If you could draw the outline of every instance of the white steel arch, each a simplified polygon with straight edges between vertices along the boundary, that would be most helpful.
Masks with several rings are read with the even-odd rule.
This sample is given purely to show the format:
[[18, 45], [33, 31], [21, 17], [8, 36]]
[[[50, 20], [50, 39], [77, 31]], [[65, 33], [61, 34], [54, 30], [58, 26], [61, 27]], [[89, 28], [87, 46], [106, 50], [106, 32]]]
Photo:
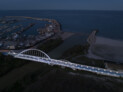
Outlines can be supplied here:
[[25, 50], [17, 54], [17, 55], [24, 54], [30, 55], [30, 54], [35, 56], [36, 55], [41, 56], [42, 58], [42, 56], [46, 58], [51, 59], [46, 53], [40, 50], [36, 49], [28, 49], [26, 50]]

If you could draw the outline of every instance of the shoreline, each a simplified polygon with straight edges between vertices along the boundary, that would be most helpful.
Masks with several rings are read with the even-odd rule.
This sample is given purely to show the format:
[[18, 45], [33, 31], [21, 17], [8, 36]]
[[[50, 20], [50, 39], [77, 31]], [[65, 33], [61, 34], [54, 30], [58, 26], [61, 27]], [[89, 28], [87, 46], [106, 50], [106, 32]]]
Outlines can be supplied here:
[[72, 32], [62, 32], [60, 35], [60, 38], [61, 36], [62, 40], [65, 40], [69, 38], [74, 35], [76, 34]]
[[123, 64], [122, 60], [123, 60], [122, 56], [123, 58], [123, 41], [116, 40], [104, 37], [101, 37], [97, 36], [97, 38], [96, 42], [91, 49], [89, 48], [87, 56], [89, 58], [99, 59], [107, 61], [110, 61], [116, 63], [122, 63]]

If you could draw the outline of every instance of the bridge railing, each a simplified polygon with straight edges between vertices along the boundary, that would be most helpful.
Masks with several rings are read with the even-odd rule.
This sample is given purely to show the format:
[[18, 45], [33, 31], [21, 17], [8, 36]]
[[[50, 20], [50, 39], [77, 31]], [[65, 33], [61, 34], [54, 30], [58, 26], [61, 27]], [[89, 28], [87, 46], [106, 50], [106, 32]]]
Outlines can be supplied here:
[[[123, 73], [121, 72], [112, 70], [101, 68], [90, 66], [84, 65], [73, 63], [69, 61], [64, 60], [60, 60], [52, 59], [49, 57], [48, 56], [46, 53], [43, 53], [45, 55], [46, 54], [46, 57], [44, 57], [29, 55], [28, 53], [26, 54], [24, 53], [31, 50], [24, 50], [26, 51], [22, 51], [22, 52], [18, 54], [17, 53], [13, 56], [16, 58], [19, 58], [33, 61], [45, 63], [53, 65], [57, 65], [71, 68], [75, 70], [75, 69], [88, 71], [97, 73], [98, 74], [109, 75], [110, 76], [121, 77], [119, 76], [123, 77]], [[42, 53], [42, 51], [40, 52]]]

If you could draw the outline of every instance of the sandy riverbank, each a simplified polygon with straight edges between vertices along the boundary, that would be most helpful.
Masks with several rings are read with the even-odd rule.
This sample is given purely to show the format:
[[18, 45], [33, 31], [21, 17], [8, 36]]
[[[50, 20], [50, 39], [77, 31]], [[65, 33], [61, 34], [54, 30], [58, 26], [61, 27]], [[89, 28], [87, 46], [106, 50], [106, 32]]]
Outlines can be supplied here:
[[91, 49], [90, 51], [89, 49], [89, 53], [88, 56], [92, 58], [94, 58], [106, 60], [117, 62], [123, 63], [122, 60], [123, 62], [123, 41], [120, 41], [107, 38], [101, 37], [97, 37], [96, 43], [95, 44]]
[[62, 32], [61, 35], [60, 35], [63, 40], [65, 40], [74, 35], [76, 34], [72, 32]]

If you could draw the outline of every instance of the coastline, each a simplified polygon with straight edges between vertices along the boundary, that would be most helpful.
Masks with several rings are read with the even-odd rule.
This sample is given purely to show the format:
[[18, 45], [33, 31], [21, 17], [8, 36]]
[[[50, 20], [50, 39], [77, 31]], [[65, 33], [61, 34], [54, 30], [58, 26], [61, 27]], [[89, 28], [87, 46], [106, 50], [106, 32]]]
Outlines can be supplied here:
[[[28, 45], [26, 42], [25, 45], [22, 47], [17, 46], [19, 47], [18, 49], [16, 45], [17, 41], [13, 41], [15, 42], [13, 46], [13, 43], [11, 46], [14, 48], [7, 48], [7, 45], [6, 48], [4, 48], [0, 47], [3, 49], [0, 49], [0, 53], [1, 52], [5, 53], [11, 50], [20, 50], [27, 49], [31, 48], [45, 40], [49, 39], [50, 38], [58, 33], [62, 32], [61, 31], [60, 25], [58, 21], [54, 19], [42, 18], [31, 17], [21, 16], [5, 16], [5, 18], [15, 18], [13, 19], [17, 18], [32, 19], [33, 20], [46, 21], [52, 24], [48, 25], [47, 27], [45, 23], [45, 27], [43, 30], [43, 28], [37, 32], [40, 34], [37, 35], [35, 35], [35, 40], [34, 38], [32, 42], [31, 40], [27, 38], [26, 40], [28, 40]], [[21, 30], [21, 32], [17, 32], [15, 33], [18, 37], [23, 31], [28, 31], [29, 28], [28, 27], [25, 29]], [[7, 42], [11, 43], [8, 41], [6, 41], [6, 45], [7, 44], [9, 44]], [[1, 41], [2, 45], [2, 46], [5, 45], [5, 44], [3, 44]], [[5, 22], [8, 20], [3, 20]], [[43, 31], [45, 30], [45, 35]], [[42, 39], [41, 36], [44, 36]], [[31, 25], [30, 25], [31, 27], [33, 26]], [[22, 39], [21, 37], [20, 41]], [[24, 44], [24, 43], [25, 42], [21, 43]], [[8, 38], [8, 35], [7, 36]], [[40, 35], [40, 38], [39, 36]]]
[[63, 41], [64, 40], [65, 40], [69, 38], [74, 35], [76, 34], [72, 32], [62, 32], [60, 35]]
[[109, 38], [101, 37], [97, 36], [97, 38], [96, 42], [91, 49], [88, 50], [89, 53], [88, 53], [87, 57], [91, 58], [104, 60], [109, 61], [111, 61], [117, 63], [123, 63], [122, 60], [123, 62], [123, 41], [115, 40]]

